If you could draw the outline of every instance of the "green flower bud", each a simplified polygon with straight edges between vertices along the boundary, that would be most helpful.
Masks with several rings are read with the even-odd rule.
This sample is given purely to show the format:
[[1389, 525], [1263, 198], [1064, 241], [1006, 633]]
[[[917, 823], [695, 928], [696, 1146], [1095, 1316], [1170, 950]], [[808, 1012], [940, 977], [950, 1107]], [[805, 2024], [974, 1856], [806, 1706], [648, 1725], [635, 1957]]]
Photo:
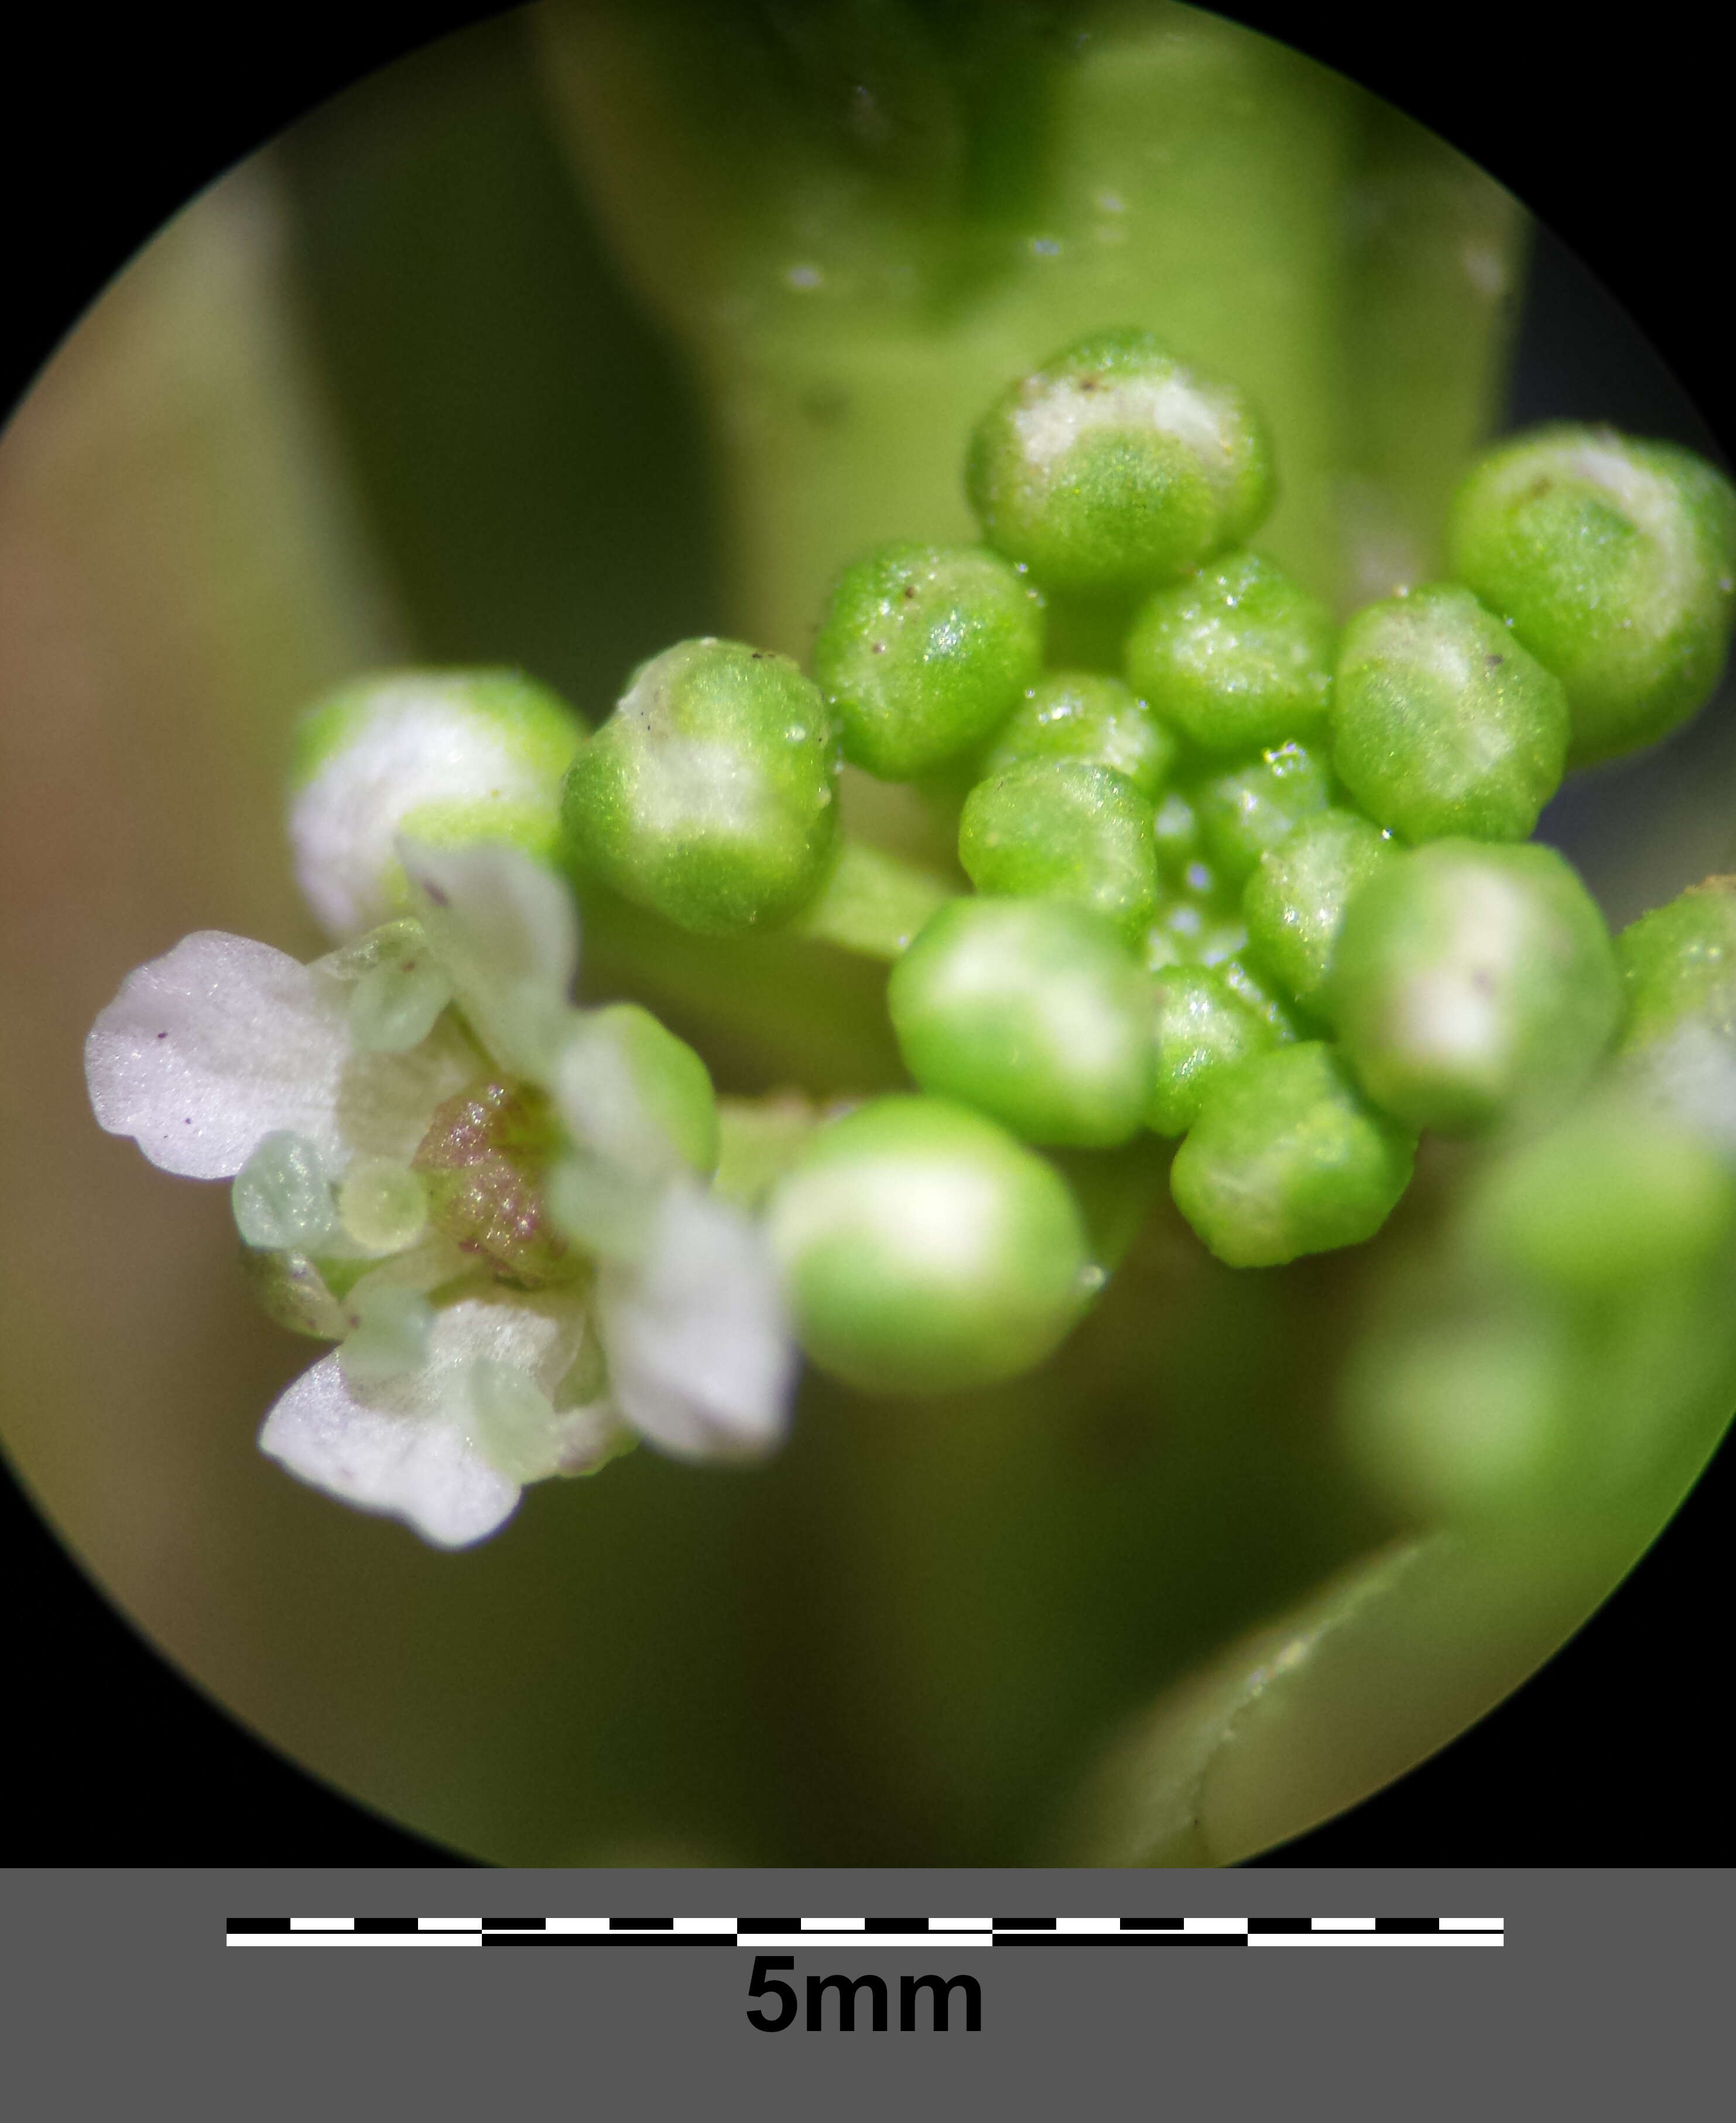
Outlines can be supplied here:
[[1544, 846], [1495, 846], [1448, 839], [1393, 857], [1357, 891], [1341, 926], [1329, 998], [1344, 1045], [1370, 1096], [1412, 1125], [1462, 1132], [1511, 1116], [1532, 1118], [1569, 1104], [1585, 1082], [1615, 1030], [1621, 1002], [1614, 953], [1600, 912], [1569, 864]]
[[[1496, 1298], [1420, 1316], [1397, 1312], [1361, 1336], [1354, 1347], [1343, 1385], [1343, 1436], [1348, 1458], [1372, 1488], [1406, 1515], [1425, 1524], [1530, 1514], [1559, 1487], [1570, 1450], [1576, 1394], [1572, 1352], [1560, 1322], [1532, 1303], [1520, 1308]], [[1434, 1294], [1424, 1290], [1418, 1301], [1426, 1306]]]
[[845, 570], [834, 589], [813, 652], [814, 673], [841, 731], [845, 757], [883, 780], [911, 780], [982, 742], [1005, 719], [1041, 667], [1044, 637], [1042, 598], [1006, 560], [980, 547], [938, 547], [901, 541], [885, 546]]
[[1235, 992], [1219, 968], [1178, 965], [1159, 974], [1155, 983], [1152, 1078], [1145, 1112], [1146, 1125], [1159, 1136], [1179, 1136], [1194, 1125], [1206, 1096], [1234, 1066], [1283, 1043], [1285, 1036], [1252, 1001]]
[[983, 762], [987, 779], [1030, 762], [1066, 758], [1119, 772], [1146, 796], [1154, 798], [1174, 762], [1177, 743], [1145, 703], [1115, 677], [1089, 673], [1054, 673], [1027, 690]]
[[1172, 1195], [1190, 1226], [1218, 1258], [1236, 1267], [1278, 1265], [1304, 1254], [1360, 1243], [1378, 1231], [1404, 1192], [1414, 1164], [1415, 1136], [1369, 1104], [1336, 1051], [1320, 1042], [1280, 1047], [1228, 1068], [1213, 1082], [1172, 1167]]
[[1736, 490], [1712, 466], [1679, 447], [1629, 440], [1607, 429], [1556, 424], [1534, 430], [1488, 452], [1462, 485], [1450, 512], [1450, 572], [1512, 623], [1516, 637], [1565, 684], [1572, 717], [1571, 762], [1579, 765], [1649, 744], [1687, 719], [1712, 693], [1725, 656], [1736, 607]]
[[1192, 792], [1208, 855], [1227, 886], [1239, 892], [1266, 851], [1282, 841], [1302, 818], [1326, 808], [1331, 802], [1331, 777], [1322, 751], [1294, 740], [1265, 751], [1255, 762], [1224, 771], [1198, 785]]
[[1636, 919], [1616, 940], [1626, 992], [1627, 1015], [1621, 1044], [1624, 1053], [1638, 1055], [1695, 1027], [1736, 1048], [1736, 879], [1718, 877], [1691, 888], [1669, 903]]
[[1480, 1260], [1567, 1296], [1617, 1296], [1639, 1285], [1701, 1266], [1725, 1245], [1736, 1218], [1736, 1176], [1708, 1151], [1704, 1136], [1667, 1113], [1624, 1101], [1588, 1103], [1551, 1131], [1508, 1153], [1481, 1176], [1465, 1214], [1467, 1238]]
[[1217, 962], [1215, 968], [1227, 987], [1284, 1041], [1301, 1037], [1301, 1022], [1294, 1008], [1254, 952], [1245, 945]]
[[972, 1104], [1039, 1145], [1107, 1147], [1128, 1140], [1139, 1127], [1149, 1078], [1149, 982], [1111, 923], [1083, 909], [1039, 900], [956, 900], [930, 921], [891, 972], [887, 999], [905, 1066], [924, 1090]]
[[1244, 551], [1209, 565], [1179, 585], [1157, 592], [1139, 610], [1125, 648], [1128, 680], [1161, 715], [1202, 748], [1218, 752], [1242, 752], [1306, 735], [1322, 723], [1331, 699], [1335, 628], [1327, 607], [1259, 556]]
[[1395, 852], [1390, 837], [1358, 813], [1330, 807], [1303, 820], [1275, 846], [1266, 851], [1246, 888], [1242, 904], [1250, 942], [1297, 1002], [1317, 1011], [1323, 1007], [1340, 930], [1352, 893]]
[[836, 751], [830, 719], [817, 690], [788, 658], [710, 637], [681, 643], [639, 668], [615, 711], [582, 748], [566, 780], [565, 822], [578, 864], [626, 897], [698, 933], [720, 935], [776, 924], [794, 914], [821, 885], [837, 845]]
[[503, 841], [548, 864], [559, 853], [562, 781], [583, 737], [583, 724], [559, 697], [517, 672], [492, 670], [464, 673], [411, 672], [381, 674], [343, 687], [311, 706], [297, 725], [292, 762], [290, 828], [298, 881], [314, 913], [334, 935], [347, 938], [406, 911], [412, 902], [394, 844], [400, 834], [438, 848]]
[[1012, 1377], [1043, 1360], [1071, 1328], [1093, 1286], [1084, 1227], [1071, 1194], [1053, 1167], [990, 1120], [948, 1100], [896, 1096], [878, 1099], [821, 1128], [772, 1198], [768, 1229], [784, 1270], [802, 1344], [818, 1366], [867, 1391], [915, 1394], [963, 1390]]
[[1018, 766], [976, 785], [966, 799], [961, 816], [959, 860], [980, 893], [994, 896], [1051, 897], [1085, 907], [1111, 920], [1131, 943], [1141, 940], [1155, 912], [1158, 891], [1152, 804], [1130, 780], [1111, 770], [1067, 761], [1042, 761]]
[[1273, 492], [1268, 443], [1257, 419], [1234, 387], [1184, 368], [1148, 333], [1127, 330], [1083, 340], [1011, 387], [976, 427], [966, 466], [968, 494], [990, 544], [1031, 569], [1043, 585], [1082, 590], [1134, 589], [1172, 579], [1252, 533], [1270, 509]]
[[1443, 583], [1386, 600], [1359, 612], [1345, 627], [1334, 685], [1332, 758], [1340, 778], [1373, 818], [1415, 842], [1458, 834], [1491, 840], [1523, 840], [1562, 778], [1569, 731], [1567, 699], [1559, 682], [1468, 590]]

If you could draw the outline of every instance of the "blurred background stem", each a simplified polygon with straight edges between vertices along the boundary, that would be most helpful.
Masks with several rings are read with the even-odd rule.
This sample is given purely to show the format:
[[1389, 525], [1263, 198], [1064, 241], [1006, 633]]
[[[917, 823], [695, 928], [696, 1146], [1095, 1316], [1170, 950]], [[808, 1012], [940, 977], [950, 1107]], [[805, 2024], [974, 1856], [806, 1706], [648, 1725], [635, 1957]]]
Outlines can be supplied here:
[[1150, 327], [1186, 358], [1232, 376], [1263, 410], [1276, 436], [1283, 494], [1261, 544], [1328, 598], [1428, 571], [1447, 483], [1495, 415], [1523, 230], [1514, 202], [1442, 142], [1302, 56], [1212, 16], [1163, 0], [830, 0], [797, 9], [765, 0], [554, 0], [537, 12], [545, 71], [573, 161], [629, 279], [674, 335], [699, 383], [723, 476], [732, 621], [757, 640], [800, 655], [833, 571], [856, 551], [884, 537], [970, 537], [961, 479], [962, 438], [1007, 381], [1080, 335], [1111, 322]]

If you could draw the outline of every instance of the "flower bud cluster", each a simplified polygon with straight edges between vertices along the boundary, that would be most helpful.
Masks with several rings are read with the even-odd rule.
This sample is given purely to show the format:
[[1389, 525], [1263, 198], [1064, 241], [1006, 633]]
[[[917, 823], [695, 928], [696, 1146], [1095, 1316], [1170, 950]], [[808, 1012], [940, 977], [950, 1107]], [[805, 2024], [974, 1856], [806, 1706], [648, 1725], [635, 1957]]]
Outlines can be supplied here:
[[[1693, 1141], [1736, 1148], [1736, 929], [1721, 892], [1649, 916], [1617, 946], [1571, 866], [1528, 838], [1569, 764], [1649, 742], [1695, 710], [1717, 678], [1736, 610], [1736, 492], [1683, 452], [1561, 427], [1503, 445], [1472, 470], [1453, 511], [1451, 581], [1411, 586], [1336, 625], [1322, 604], [1250, 547], [1274, 493], [1265, 430], [1233, 384], [1191, 371], [1143, 332], [1088, 339], [1014, 383], [977, 425], [965, 467], [982, 544], [888, 543], [845, 569], [817, 625], [811, 676], [784, 656], [708, 636], [646, 662], [592, 733], [553, 695], [512, 673], [387, 674], [320, 703], [303, 724], [290, 817], [298, 874], [340, 948], [310, 968], [241, 939], [201, 935], [132, 976], [90, 1038], [96, 1114], [170, 1170], [227, 1179], [255, 1286], [286, 1325], [338, 1343], [272, 1410], [263, 1445], [306, 1479], [453, 1544], [493, 1530], [530, 1480], [589, 1470], [636, 1437], [690, 1457], [763, 1450], [784, 1429], [798, 1344], [818, 1366], [867, 1391], [962, 1391], [1024, 1372], [1057, 1347], [1116, 1263], [1065, 1161], [1174, 1137], [1171, 1194], [1204, 1246], [1233, 1268], [1266, 1268], [1371, 1239], [1405, 1193], [1425, 1131], [1490, 1145], [1453, 1254], [1548, 1294], [1541, 1313], [1483, 1320], [1444, 1366], [1414, 1333], [1355, 1390], [1352, 1429], [1375, 1479], [1420, 1509], [1458, 1508], [1553, 1463], [1571, 1307], [1607, 1300], [1622, 1275], [1684, 1289], [1728, 1244], [1736, 1207], [1727, 1162], [1696, 1178]], [[887, 1009], [915, 1089], [826, 1119], [749, 1110], [732, 1150], [700, 1057], [637, 1006], [576, 1007], [577, 903], [599, 885], [729, 953], [740, 936], [784, 927], [892, 960]], [[844, 765], [957, 803], [959, 886], [842, 836]], [[1455, 1433], [1432, 1380], [1483, 1361], [1505, 1381], [1486, 1436]]]

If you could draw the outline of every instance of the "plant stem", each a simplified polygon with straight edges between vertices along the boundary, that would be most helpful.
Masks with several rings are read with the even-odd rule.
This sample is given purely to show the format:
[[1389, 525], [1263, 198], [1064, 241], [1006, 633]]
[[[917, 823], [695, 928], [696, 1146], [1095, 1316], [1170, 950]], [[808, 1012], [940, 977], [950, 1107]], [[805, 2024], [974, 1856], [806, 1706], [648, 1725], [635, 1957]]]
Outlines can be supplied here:
[[1369, 105], [1359, 175], [1350, 196], [1353, 238], [1349, 280], [1348, 382], [1357, 416], [1347, 430], [1342, 506], [1346, 600], [1358, 605], [1429, 579], [1439, 566], [1441, 529], [1451, 492], [1495, 419], [1528, 236], [1523, 213], [1512, 196], [1446, 144], [1386, 105]]
[[954, 892], [944, 881], [860, 841], [845, 840], [838, 862], [826, 885], [796, 924], [798, 933], [864, 956], [890, 961], [900, 956], [924, 924]]
[[[549, 74], [573, 155], [626, 268], [685, 347], [711, 410], [729, 512], [734, 608], [751, 638], [801, 655], [831, 574], [863, 547], [884, 537], [970, 537], [959, 468], [971, 423], [1008, 380], [1087, 330], [1127, 323], [1157, 328], [1184, 357], [1233, 377], [1262, 409], [1277, 438], [1286, 491], [1262, 541], [1292, 570], [1330, 592], [1336, 583], [1330, 476], [1341, 454], [1341, 227], [1360, 104], [1348, 85], [1291, 52], [1216, 18], [1160, 0], [1155, 4], [1012, 9], [1025, 26], [986, 105], [958, 85], [993, 39], [979, 20], [964, 52], [939, 54], [956, 60], [952, 123], [966, 145], [949, 157], [943, 118], [925, 113], [929, 152], [887, 167], [829, 129], [831, 81], [776, 79], [742, 60], [770, 10], [733, 8], [741, 66], [696, 69], [693, 53], [722, 39], [717, 10], [555, 5], [542, 13]], [[968, 172], [1017, 139], [1019, 175], [971, 184]], [[747, 135], [730, 96], [753, 102], [758, 126]], [[813, 12], [836, 24], [854, 11], [833, 0]]]

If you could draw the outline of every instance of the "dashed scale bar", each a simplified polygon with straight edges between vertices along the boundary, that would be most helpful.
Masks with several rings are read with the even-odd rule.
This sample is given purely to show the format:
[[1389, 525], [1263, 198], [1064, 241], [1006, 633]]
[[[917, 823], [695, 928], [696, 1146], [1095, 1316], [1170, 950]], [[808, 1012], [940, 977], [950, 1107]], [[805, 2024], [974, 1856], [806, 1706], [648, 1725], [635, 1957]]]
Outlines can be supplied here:
[[808, 1947], [1487, 1947], [1504, 1944], [1504, 1919], [1468, 1917], [234, 1917], [226, 1920], [228, 1946], [744, 1947], [760, 1951]]

